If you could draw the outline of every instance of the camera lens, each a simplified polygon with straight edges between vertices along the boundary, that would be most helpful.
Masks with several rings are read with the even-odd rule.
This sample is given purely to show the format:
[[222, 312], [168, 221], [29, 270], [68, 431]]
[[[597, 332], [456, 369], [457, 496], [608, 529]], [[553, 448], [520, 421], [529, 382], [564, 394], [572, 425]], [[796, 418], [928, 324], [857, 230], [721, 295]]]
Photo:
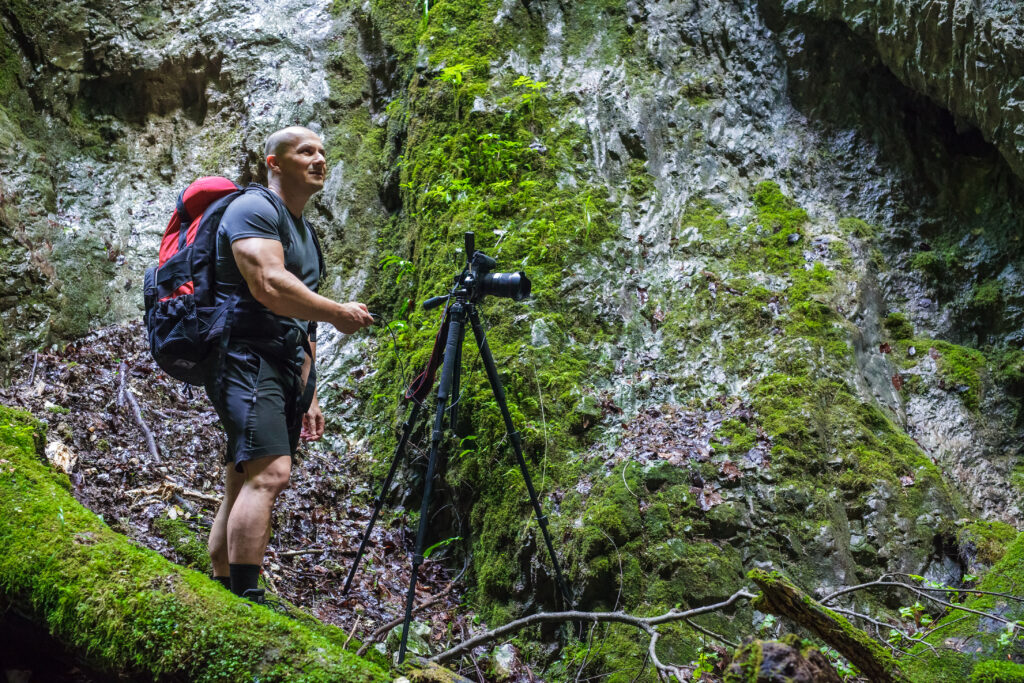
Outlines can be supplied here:
[[528, 277], [522, 271], [514, 273], [489, 273], [483, 276], [480, 285], [483, 294], [509, 298], [515, 301], [520, 301], [528, 297], [531, 292], [531, 283]]

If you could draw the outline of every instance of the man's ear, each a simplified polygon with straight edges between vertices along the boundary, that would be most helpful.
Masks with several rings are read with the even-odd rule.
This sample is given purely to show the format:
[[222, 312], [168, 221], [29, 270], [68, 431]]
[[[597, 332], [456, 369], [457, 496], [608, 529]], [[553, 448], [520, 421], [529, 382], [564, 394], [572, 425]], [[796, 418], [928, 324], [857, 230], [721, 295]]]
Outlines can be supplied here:
[[267, 156], [265, 160], [267, 168], [275, 172], [279, 172], [281, 167], [277, 164], [276, 155], [272, 154]]

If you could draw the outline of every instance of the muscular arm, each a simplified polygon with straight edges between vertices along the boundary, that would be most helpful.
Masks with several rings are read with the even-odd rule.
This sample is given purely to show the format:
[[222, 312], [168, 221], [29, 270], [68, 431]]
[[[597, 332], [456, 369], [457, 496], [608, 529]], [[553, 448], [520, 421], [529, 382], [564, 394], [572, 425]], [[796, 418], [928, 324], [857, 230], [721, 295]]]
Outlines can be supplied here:
[[364, 304], [335, 302], [312, 291], [300, 280], [285, 268], [282, 244], [278, 240], [253, 237], [237, 239], [231, 246], [236, 264], [254, 298], [276, 314], [297, 319], [330, 322], [343, 333], [353, 333], [373, 322]]

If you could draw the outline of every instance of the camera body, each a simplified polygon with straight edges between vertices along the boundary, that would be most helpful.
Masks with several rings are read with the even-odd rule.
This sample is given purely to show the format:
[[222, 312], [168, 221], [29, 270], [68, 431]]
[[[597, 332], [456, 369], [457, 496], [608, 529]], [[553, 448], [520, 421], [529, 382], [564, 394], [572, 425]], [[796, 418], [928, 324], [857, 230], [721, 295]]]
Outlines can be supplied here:
[[468, 271], [462, 274], [462, 286], [471, 293], [469, 299], [474, 300], [482, 299], [486, 294], [520, 301], [530, 296], [531, 292], [531, 282], [524, 272], [520, 271], [511, 273], [491, 272], [497, 264], [496, 260], [481, 251], [474, 251], [469, 261]]
[[[488, 295], [509, 298], [515, 301], [521, 301], [531, 295], [531, 282], [523, 271], [508, 273], [491, 271], [497, 266], [497, 261], [483, 252], [475, 250], [475, 237], [473, 232], [468, 232], [464, 234], [467, 261], [465, 268], [455, 278], [452, 296], [467, 302], [476, 303]], [[422, 304], [424, 311], [433, 308], [447, 301], [450, 296], [440, 296], [430, 298]]]

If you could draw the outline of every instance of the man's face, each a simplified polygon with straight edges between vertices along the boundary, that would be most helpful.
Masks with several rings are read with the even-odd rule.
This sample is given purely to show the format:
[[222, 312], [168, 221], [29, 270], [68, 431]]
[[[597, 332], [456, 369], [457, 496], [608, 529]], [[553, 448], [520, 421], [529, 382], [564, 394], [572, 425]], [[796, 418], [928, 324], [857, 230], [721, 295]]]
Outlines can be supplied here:
[[282, 183], [307, 189], [312, 193], [322, 189], [326, 173], [325, 149], [319, 137], [315, 133], [307, 132], [298, 136], [294, 145], [289, 145], [281, 154], [272, 156], [279, 168]]

